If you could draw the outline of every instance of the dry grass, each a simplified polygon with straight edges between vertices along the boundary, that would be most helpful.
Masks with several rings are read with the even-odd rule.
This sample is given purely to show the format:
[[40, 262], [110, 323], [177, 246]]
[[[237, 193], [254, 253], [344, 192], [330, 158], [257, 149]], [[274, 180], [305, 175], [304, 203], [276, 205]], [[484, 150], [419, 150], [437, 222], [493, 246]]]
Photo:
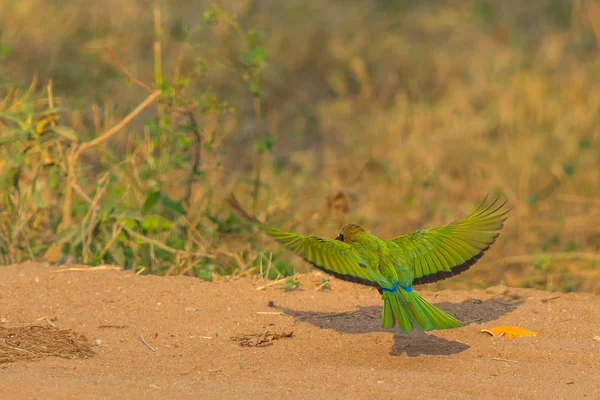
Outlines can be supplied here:
[[92, 345], [85, 337], [74, 332], [68, 329], [58, 329], [52, 326], [44, 326], [33, 325], [21, 327], [0, 327], [0, 365], [17, 361], [38, 359], [43, 357], [76, 358], [86, 358], [94, 356]]
[[[270, 242], [250, 240], [246, 228], [233, 218], [221, 200], [233, 189], [263, 218], [280, 227], [332, 237], [343, 222], [356, 221], [382, 237], [445, 222], [468, 213], [486, 194], [506, 197], [514, 209], [499, 240], [477, 267], [449, 284], [456, 286], [498, 283], [539, 287], [550, 290], [582, 290], [600, 292], [597, 253], [600, 241], [598, 121], [600, 98], [596, 36], [600, 26], [598, 7], [590, 1], [487, 2], [483, 0], [457, 4], [437, 1], [394, 8], [389, 1], [351, 2], [289, 1], [280, 3], [229, 1], [219, 3], [230, 17], [220, 17], [218, 25], [198, 25], [205, 9], [194, 2], [179, 1], [159, 2], [159, 13], [140, 1], [70, 2], [69, 7], [40, 1], [22, 0], [3, 4], [1, 43], [12, 49], [0, 67], [5, 83], [29, 83], [34, 73], [40, 76], [30, 102], [37, 105], [34, 122], [53, 101], [65, 108], [60, 121], [88, 140], [109, 131], [152, 91], [185, 76], [192, 80], [168, 99], [190, 100], [210, 90], [235, 108], [233, 113], [207, 111], [202, 102], [184, 106], [163, 101], [78, 161], [72, 217], [80, 225], [81, 249], [66, 249], [73, 256], [91, 264], [115, 261], [114, 242], [131, 252], [123, 256], [131, 268], [163, 273], [242, 272], [254, 268], [272, 277], [291, 272], [285, 257], [274, 261], [258, 249], [272, 248]], [[0, 207], [0, 255], [8, 263], [45, 254], [67, 212], [62, 191], [39, 171], [47, 154], [29, 157], [20, 185], [27, 189], [35, 179], [45, 202], [16, 192], [6, 180], [1, 189], [14, 207]], [[182, 203], [185, 213], [172, 212], [164, 203], [152, 213], [168, 219], [163, 229], [149, 229], [98, 213], [116, 196], [122, 209], [141, 210], [155, 187]], [[265, 33], [261, 46], [270, 57], [265, 67], [253, 69], [240, 63], [254, 30]], [[19, 109], [23, 95], [5, 91], [0, 111]], [[191, 108], [202, 133], [194, 140], [193, 129], [177, 130]], [[64, 140], [53, 147], [50, 154], [68, 173]], [[187, 151], [177, 152], [197, 139], [202, 145], [201, 159]], [[257, 78], [262, 96], [254, 97], [247, 85]], [[10, 162], [5, 146], [0, 171], [8, 171]], [[190, 37], [181, 41], [182, 26], [192, 27]], [[197, 66], [206, 65], [207, 74], [193, 75]], [[50, 96], [44, 86], [52, 78], [54, 93]], [[272, 137], [274, 146], [255, 151]], [[299, 271], [306, 267], [300, 261], [289, 259]], [[157, 116], [171, 119], [167, 125], [156, 123]], [[190, 167], [196, 160], [199, 174], [190, 174]], [[171, 135], [183, 138], [180, 144], [171, 143]]]

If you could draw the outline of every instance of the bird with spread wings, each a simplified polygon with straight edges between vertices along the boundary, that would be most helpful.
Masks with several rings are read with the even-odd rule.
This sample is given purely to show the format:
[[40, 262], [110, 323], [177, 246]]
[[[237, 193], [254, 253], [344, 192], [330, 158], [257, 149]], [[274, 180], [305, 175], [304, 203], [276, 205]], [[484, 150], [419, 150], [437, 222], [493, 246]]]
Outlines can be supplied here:
[[495, 241], [510, 210], [496, 200], [488, 204], [484, 201], [472, 214], [467, 217], [439, 227], [419, 230], [388, 240], [381, 239], [367, 232], [360, 226], [353, 224], [345, 225], [335, 239], [327, 239], [288, 232], [265, 225], [247, 213], [232, 194], [228, 200], [229, 204], [243, 217], [318, 269], [341, 279], [377, 288], [383, 298], [382, 328], [393, 328], [396, 323], [400, 330], [410, 331], [414, 328], [423, 331], [461, 327], [463, 323], [447, 313], [433, 306], [413, 290], [413, 285], [436, 282], [456, 275], [470, 268]]

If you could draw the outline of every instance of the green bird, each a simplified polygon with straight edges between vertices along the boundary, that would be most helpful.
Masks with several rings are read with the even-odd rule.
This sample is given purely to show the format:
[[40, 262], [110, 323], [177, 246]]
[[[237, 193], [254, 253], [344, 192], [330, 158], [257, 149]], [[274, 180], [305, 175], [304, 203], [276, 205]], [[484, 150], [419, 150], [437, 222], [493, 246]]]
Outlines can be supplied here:
[[412, 331], [413, 327], [421, 331], [455, 328], [465, 326], [462, 322], [429, 303], [413, 290], [413, 285], [431, 283], [454, 276], [469, 269], [493, 243], [498, 236], [509, 209], [504, 209], [505, 202], [498, 205], [498, 199], [487, 205], [485, 200], [470, 216], [442, 226], [416, 231], [388, 240], [383, 240], [367, 232], [360, 226], [353, 224], [345, 225], [335, 239], [329, 239], [302, 235], [267, 226], [248, 214], [232, 194], [227, 202], [242, 216], [289, 249], [317, 268], [340, 279], [377, 288], [383, 299], [382, 327], [388, 329], [397, 324], [401, 331]]

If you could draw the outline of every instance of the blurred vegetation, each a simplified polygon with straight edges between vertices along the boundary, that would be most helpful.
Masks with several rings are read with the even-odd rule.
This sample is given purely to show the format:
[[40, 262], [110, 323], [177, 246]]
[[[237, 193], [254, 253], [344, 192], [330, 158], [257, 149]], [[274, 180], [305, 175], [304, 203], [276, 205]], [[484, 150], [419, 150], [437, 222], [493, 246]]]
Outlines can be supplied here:
[[[141, 273], [187, 274], [209, 279], [219, 274], [258, 274], [275, 280], [308, 267], [250, 229], [222, 201], [233, 190], [259, 218], [284, 229], [334, 238], [343, 223], [356, 222], [384, 238], [465, 216], [487, 194], [504, 197], [513, 209], [500, 238], [474, 269], [437, 287], [500, 284], [566, 291], [581, 290], [600, 293], [600, 151], [598, 147], [600, 107], [600, 5], [592, 1], [538, 0], [528, 2], [476, 0], [463, 2], [395, 0], [343, 1], [292, 0], [283, 2], [227, 0], [215, 3], [182, 0], [158, 1], [152, 6], [141, 0], [72, 1], [0, 0], [0, 262], [6, 264], [30, 259], [91, 264], [116, 263]], [[296, 287], [294, 278], [287, 278], [287, 287]]]

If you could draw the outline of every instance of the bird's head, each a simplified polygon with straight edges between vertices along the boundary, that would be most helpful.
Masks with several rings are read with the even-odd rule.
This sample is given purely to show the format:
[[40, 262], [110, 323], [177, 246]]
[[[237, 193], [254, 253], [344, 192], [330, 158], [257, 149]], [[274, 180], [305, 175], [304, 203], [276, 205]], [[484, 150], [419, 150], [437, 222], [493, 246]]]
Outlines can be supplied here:
[[337, 237], [334, 239], [349, 243], [354, 235], [359, 232], [363, 232], [364, 230], [363, 228], [357, 225], [353, 224], [349, 224], [345, 226], [341, 229], [341, 230]]

